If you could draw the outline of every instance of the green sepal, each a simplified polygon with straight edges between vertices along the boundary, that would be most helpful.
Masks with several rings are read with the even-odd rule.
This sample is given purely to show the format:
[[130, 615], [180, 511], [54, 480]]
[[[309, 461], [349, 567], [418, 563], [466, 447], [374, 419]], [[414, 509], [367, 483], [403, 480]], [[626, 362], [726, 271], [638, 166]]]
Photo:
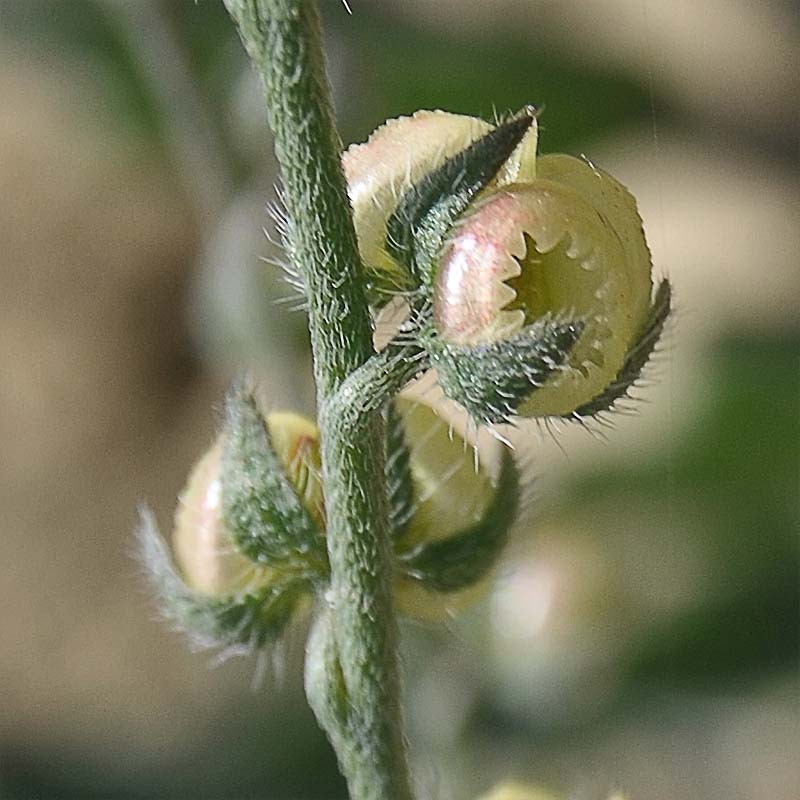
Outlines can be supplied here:
[[226, 598], [210, 597], [194, 591], [188, 587], [177, 572], [165, 542], [158, 532], [151, 514], [143, 509], [138, 533], [139, 553], [150, 580], [158, 594], [162, 614], [180, 630], [187, 634], [194, 645], [200, 649], [243, 647], [256, 649], [275, 641], [280, 637], [298, 605], [311, 588], [308, 582], [299, 578], [278, 579], [250, 592]]
[[414, 486], [410, 468], [410, 454], [406, 440], [404, 424], [392, 401], [387, 406], [387, 436], [386, 473], [391, 533], [394, 539], [400, 538], [407, 528], [414, 514]]
[[602, 411], [610, 410], [618, 400], [625, 396], [640, 377], [644, 367], [649, 360], [660, 337], [671, 309], [671, 287], [668, 280], [664, 278], [657, 289], [647, 322], [636, 342], [627, 353], [625, 361], [613, 381], [605, 390], [590, 401], [577, 408], [567, 417], [591, 417]]
[[544, 317], [527, 326], [508, 339], [470, 346], [448, 344], [436, 336], [430, 336], [428, 347], [432, 366], [437, 369], [439, 383], [446, 396], [462, 405], [475, 421], [481, 424], [496, 424], [512, 421], [519, 407], [536, 389], [540, 388], [554, 371], [563, 368], [572, 348], [582, 333], [584, 326], [581, 321], [565, 321]]
[[405, 192], [387, 224], [386, 247], [389, 254], [406, 267], [417, 280], [428, 286], [432, 282], [434, 264], [448, 231], [479, 191], [491, 181], [523, 138], [536, 117], [537, 110], [529, 105], [446, 161]]
[[240, 383], [232, 388], [226, 401], [222, 466], [222, 504], [224, 521], [238, 550], [257, 564], [275, 566], [301, 574], [321, 576], [327, 574], [327, 555], [323, 536], [311, 515], [299, 498], [272, 446], [267, 426], [253, 393]]
[[504, 450], [498, 479], [493, 497], [480, 520], [473, 525], [444, 539], [423, 543], [409, 552], [398, 557], [399, 568], [408, 576], [423, 583], [427, 588], [439, 592], [451, 592], [466, 588], [478, 582], [492, 569], [508, 540], [510, 532], [518, 514], [521, 496], [519, 471], [512, 455]]

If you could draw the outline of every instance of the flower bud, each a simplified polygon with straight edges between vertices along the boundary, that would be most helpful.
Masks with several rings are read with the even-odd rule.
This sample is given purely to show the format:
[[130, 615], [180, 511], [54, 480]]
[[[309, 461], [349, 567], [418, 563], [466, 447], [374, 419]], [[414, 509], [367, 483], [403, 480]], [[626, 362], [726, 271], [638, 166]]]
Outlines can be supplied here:
[[450, 157], [490, 130], [492, 126], [477, 118], [440, 111], [418, 111], [412, 116], [389, 120], [373, 132], [367, 142], [350, 146], [342, 159], [360, 252], [371, 283], [379, 292], [408, 288], [408, 277], [405, 269], [386, 250], [387, 222], [397, 207], [403, 192]]
[[[189, 592], [230, 603], [222, 612], [194, 607], [178, 590], [163, 594], [178, 596], [186, 609], [208, 629], [223, 630], [228, 615], [245, 615], [253, 635], [269, 638], [273, 629], [258, 623], [263, 602], [279, 625], [284, 623], [301, 593], [329, 574], [324, 552], [325, 513], [321, 483], [319, 435], [315, 423], [290, 413], [272, 413], [263, 421], [250, 394], [234, 391], [229, 398], [227, 427], [192, 472], [177, 509], [173, 545], [181, 581]], [[395, 593], [403, 615], [435, 621], [462, 607], [482, 592], [516, 518], [519, 501], [519, 479], [513, 459], [493, 438], [481, 444], [479, 465], [475, 438], [452, 430], [427, 404], [409, 399], [396, 399], [387, 472], [394, 530], [393, 545], [396, 562]], [[299, 510], [289, 507], [279, 476], [285, 476]], [[292, 589], [284, 608], [282, 597], [285, 585]], [[302, 521], [303, 515], [314, 521], [311, 530]]]
[[447, 539], [458, 531], [480, 520], [494, 493], [490, 467], [495, 466], [501, 455], [502, 447], [498, 441], [493, 439], [482, 443], [480, 458], [476, 458], [473, 448], [477, 446], [476, 438], [452, 427], [427, 404], [401, 396], [394, 402], [404, 425], [406, 440], [410, 450], [410, 468], [414, 486], [414, 516], [403, 538], [403, 546], [410, 549], [418, 543]]
[[[555, 796], [547, 791], [514, 781], [508, 781], [497, 785], [489, 792], [481, 796], [478, 800], [556, 800]], [[619, 792], [615, 792], [607, 798], [609, 800], [626, 800], [625, 796]]]
[[479, 423], [511, 422], [515, 416], [589, 416], [609, 408], [630, 389], [653, 350], [670, 309], [670, 285], [664, 280], [652, 302], [651, 259], [634, 199], [618, 181], [584, 161], [563, 155], [537, 156], [536, 109], [528, 108], [495, 127], [479, 120], [440, 112], [419, 112], [412, 117], [389, 121], [364, 144], [350, 148], [344, 159], [359, 246], [372, 289], [387, 296], [393, 291], [420, 288], [433, 305], [434, 329], [421, 335], [446, 395], [463, 406]]
[[192, 589], [206, 595], [223, 597], [236, 594], [250, 584], [260, 585], [269, 580], [269, 568], [259, 567], [235, 550], [223, 518], [220, 468], [223, 442], [219, 438], [194, 467], [176, 510], [173, 547], [177, 564], [187, 585]]
[[[237, 547], [230, 528], [226, 522], [223, 506], [222, 467], [225, 435], [221, 434], [195, 467], [191, 474], [176, 511], [173, 544], [177, 564], [188, 587], [202, 594], [215, 597], [228, 597], [257, 590], [276, 578], [276, 569], [247, 557]], [[317, 429], [311, 421], [291, 413], [277, 412], [267, 416], [266, 423], [273, 450], [301, 501], [311, 516], [321, 525], [324, 519], [322, 490], [319, 478], [320, 465]]]
[[616, 180], [579, 160], [564, 156], [549, 156], [537, 161], [537, 179], [526, 183], [514, 183], [491, 191], [458, 222], [442, 255], [434, 295], [434, 315], [438, 334], [445, 342], [471, 346], [502, 341], [543, 317], [580, 319], [584, 328], [562, 369], [556, 371], [517, 409], [521, 416], [567, 415], [599, 394], [613, 382], [649, 319], [651, 287], [650, 258], [633, 198]]
[[495, 787], [487, 794], [481, 796], [478, 800], [555, 800], [554, 796], [547, 792], [516, 782], [505, 782]]
[[398, 605], [402, 613], [415, 618], [433, 620], [441, 619], [480, 596], [504, 546], [517, 515], [519, 500], [518, 475], [512, 458], [495, 439], [482, 443], [478, 462], [475, 438], [457, 433], [427, 405], [402, 398], [396, 401], [397, 410], [404, 424], [414, 491], [413, 515], [407, 529], [395, 542], [399, 572], [396, 587]]

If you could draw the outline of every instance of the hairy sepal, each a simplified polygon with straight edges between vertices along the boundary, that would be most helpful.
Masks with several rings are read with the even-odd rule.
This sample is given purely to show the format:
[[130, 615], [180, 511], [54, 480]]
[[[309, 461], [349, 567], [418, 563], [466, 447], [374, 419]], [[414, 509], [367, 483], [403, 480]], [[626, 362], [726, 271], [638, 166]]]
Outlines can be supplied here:
[[533, 393], [544, 385], [550, 375], [565, 367], [571, 351], [582, 332], [584, 325], [581, 320], [562, 320], [545, 317], [536, 321], [507, 339], [471, 346], [449, 344], [435, 335], [431, 336], [428, 344], [432, 366], [436, 368], [440, 385], [446, 396], [460, 404], [477, 423], [489, 425], [512, 422], [517, 415], [518, 410]]
[[439, 166], [406, 191], [395, 211], [388, 219], [386, 234], [386, 251], [401, 264], [407, 268], [417, 281], [428, 287], [432, 281], [436, 259], [449, 230], [475, 197], [498, 173], [520, 144], [536, 120], [536, 110], [529, 106], [496, 127]]
[[252, 391], [241, 384], [234, 386], [227, 398], [222, 465], [222, 490], [223, 516], [236, 548], [255, 563], [274, 567], [302, 575], [321, 575], [327, 573], [327, 558], [322, 532], [297, 493], [273, 447], [268, 428]]
[[195, 591], [188, 587], [175, 568], [166, 543], [158, 532], [155, 522], [149, 511], [143, 509], [138, 533], [139, 553], [149, 578], [158, 595], [162, 614], [189, 637], [194, 646], [200, 649], [227, 649], [239, 647], [256, 649], [275, 641], [280, 637], [309, 587], [301, 578], [285, 578], [264, 584], [251, 591], [244, 591], [228, 597], [212, 597]]
[[519, 510], [520, 492], [520, 478], [518, 469], [512, 455], [504, 450], [499, 474], [492, 499], [480, 519], [472, 525], [445, 538], [422, 543], [399, 557], [399, 568], [405, 576], [420, 583], [427, 590], [440, 593], [456, 592], [472, 586], [484, 578], [494, 566], [506, 543]]
[[623, 365], [612, 382], [605, 390], [590, 401], [578, 407], [569, 417], [592, 417], [603, 411], [611, 410], [619, 400], [627, 396], [630, 390], [639, 379], [659, 340], [671, 309], [671, 286], [668, 280], [664, 278], [659, 285], [654, 298], [646, 324], [633, 345], [628, 352]]

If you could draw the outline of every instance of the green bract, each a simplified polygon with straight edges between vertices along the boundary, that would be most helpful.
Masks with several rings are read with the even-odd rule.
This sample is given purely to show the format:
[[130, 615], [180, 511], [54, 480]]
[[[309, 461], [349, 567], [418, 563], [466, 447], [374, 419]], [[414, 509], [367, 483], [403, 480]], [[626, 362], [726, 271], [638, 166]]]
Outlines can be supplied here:
[[[475, 441], [454, 431], [425, 404], [400, 397], [395, 404], [403, 423], [410, 453], [409, 466], [413, 492], [413, 514], [408, 525], [396, 539], [394, 547], [398, 564], [396, 591], [400, 612], [415, 618], [439, 619], [458, 610], [480, 594], [506, 542], [518, 512], [520, 488], [517, 468], [510, 454], [496, 442], [484, 448], [480, 465], [475, 460]], [[488, 465], [498, 461], [497, 475]]]
[[250, 393], [237, 388], [230, 394], [225, 429], [192, 471], [176, 511], [172, 555], [158, 533], [151, 515], [145, 513], [140, 531], [142, 558], [161, 597], [163, 613], [202, 647], [259, 647], [278, 638], [313, 586], [314, 570], [320, 568], [324, 554], [317, 522], [322, 519], [322, 496], [317, 476], [319, 468], [317, 433], [314, 425], [294, 414], [276, 413], [263, 420]]

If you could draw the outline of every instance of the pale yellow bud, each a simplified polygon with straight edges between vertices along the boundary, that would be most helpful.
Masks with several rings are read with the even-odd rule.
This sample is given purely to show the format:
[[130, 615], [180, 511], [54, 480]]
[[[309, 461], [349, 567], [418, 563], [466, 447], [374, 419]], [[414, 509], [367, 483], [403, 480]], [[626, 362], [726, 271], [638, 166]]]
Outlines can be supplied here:
[[476, 800], [557, 800], [554, 795], [539, 789], [535, 788], [516, 782], [505, 782], [495, 787], [488, 793]]
[[[410, 466], [415, 488], [415, 512], [408, 529], [402, 537], [402, 549], [411, 550], [423, 543], [446, 539], [479, 522], [486, 513], [495, 493], [491, 468], [498, 459], [501, 445], [495, 440], [483, 441], [479, 460], [474, 451], [475, 437], [453, 428], [429, 406], [406, 398], [400, 398], [395, 402], [404, 422], [406, 439], [410, 450]], [[405, 616], [431, 621], [441, 620], [472, 603], [485, 593], [489, 584], [489, 572], [486, 579], [458, 591], [442, 593], [426, 587], [423, 583], [405, 576], [397, 578], [396, 595], [399, 609]]]
[[343, 163], [361, 256], [367, 270], [388, 286], [405, 286], [404, 269], [385, 250], [387, 223], [405, 191], [430, 171], [490, 130], [492, 126], [480, 119], [439, 111], [418, 111], [412, 116], [389, 120], [373, 132], [366, 143], [351, 146], [343, 156]]
[[[176, 562], [187, 586], [202, 594], [221, 598], [252, 592], [268, 583], [276, 575], [272, 568], [254, 563], [237, 550], [223, 518], [221, 469], [223, 441], [221, 434], [212, 446], [194, 467], [176, 510], [173, 543]], [[321, 527], [324, 522], [323, 494], [319, 477], [320, 469], [318, 432], [313, 422], [293, 413], [275, 412], [265, 418], [273, 449], [302, 502]]]

